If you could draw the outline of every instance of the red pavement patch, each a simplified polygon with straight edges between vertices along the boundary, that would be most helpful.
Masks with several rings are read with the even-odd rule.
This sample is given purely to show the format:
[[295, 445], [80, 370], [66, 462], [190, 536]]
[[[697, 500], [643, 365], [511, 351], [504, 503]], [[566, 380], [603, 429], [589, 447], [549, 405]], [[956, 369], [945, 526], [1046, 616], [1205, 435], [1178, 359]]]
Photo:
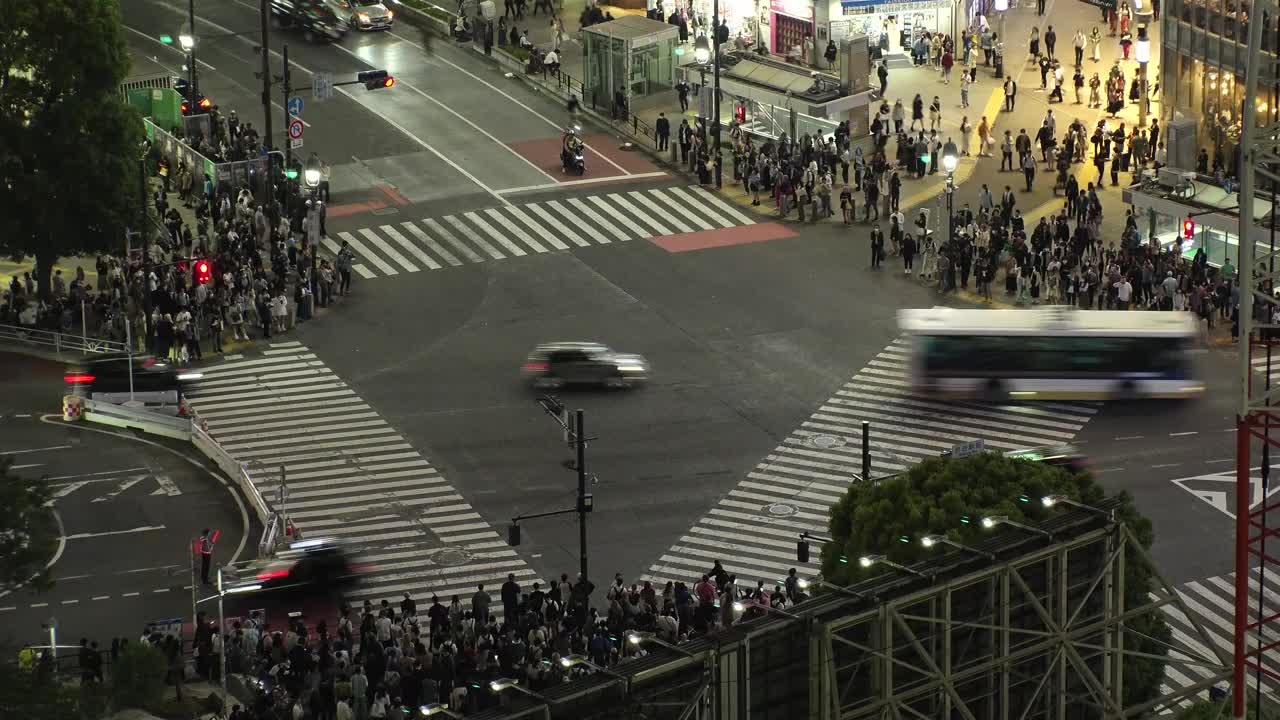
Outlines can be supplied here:
[[587, 146], [584, 155], [587, 172], [583, 177], [563, 173], [560, 158], [562, 140], [558, 137], [546, 138], [507, 144], [512, 150], [549, 175], [557, 182], [599, 179], [612, 181], [625, 180], [628, 176], [617, 168], [621, 167], [627, 173], [638, 174], [661, 172], [640, 151], [622, 151], [617, 148], [617, 140], [606, 134], [590, 134], [582, 137]]
[[378, 185], [375, 187], [395, 204], [403, 206], [410, 204], [409, 200], [397, 191], [393, 186], [387, 185]]
[[372, 199], [364, 202], [356, 202], [333, 205], [328, 205], [326, 211], [326, 218], [344, 217], [364, 213], [386, 208], [389, 206], [387, 202], [379, 199]]
[[753, 243], [796, 237], [797, 233], [777, 223], [761, 223], [752, 225], [661, 236], [651, 238], [651, 242], [672, 253], [685, 252]]

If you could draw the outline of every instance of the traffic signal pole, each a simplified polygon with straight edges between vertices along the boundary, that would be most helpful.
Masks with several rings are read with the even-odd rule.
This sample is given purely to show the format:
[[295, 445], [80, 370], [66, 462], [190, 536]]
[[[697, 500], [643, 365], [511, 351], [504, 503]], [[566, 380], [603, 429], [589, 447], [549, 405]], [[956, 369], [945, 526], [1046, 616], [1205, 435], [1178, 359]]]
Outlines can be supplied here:
[[263, 85], [261, 98], [264, 114], [264, 130], [263, 141], [268, 151], [266, 158], [266, 174], [262, 202], [266, 205], [271, 199], [274, 180], [273, 165], [274, 159], [271, 153], [273, 136], [272, 129], [272, 118], [270, 98], [270, 92], [272, 81], [269, 60], [269, 33], [268, 6], [269, 0], [260, 0], [259, 6], [261, 41], [261, 73]]
[[[285, 173], [292, 167], [292, 142], [288, 135], [288, 130], [291, 120], [288, 108], [292, 90], [288, 46], [285, 42], [282, 46], [283, 70], [282, 77], [284, 126], [286, 134], [284, 150], [285, 156]], [[291, 184], [286, 175], [285, 183], [287, 190], [285, 208], [287, 214], [291, 209], [293, 195]]]
[[538, 399], [540, 405], [564, 430], [566, 439], [575, 446], [576, 454], [574, 463], [578, 479], [578, 490], [576, 506], [572, 508], [513, 516], [508, 532], [508, 544], [514, 546], [520, 545], [520, 531], [519, 524], [522, 520], [576, 513], [578, 517], [579, 527], [580, 561], [580, 575], [584, 580], [589, 578], [588, 571], [587, 518], [593, 507], [593, 496], [587, 492], [588, 476], [585, 465], [585, 452], [587, 443], [591, 440], [584, 432], [585, 414], [582, 409], [576, 410], [572, 424], [562, 403], [552, 396], [545, 396]]

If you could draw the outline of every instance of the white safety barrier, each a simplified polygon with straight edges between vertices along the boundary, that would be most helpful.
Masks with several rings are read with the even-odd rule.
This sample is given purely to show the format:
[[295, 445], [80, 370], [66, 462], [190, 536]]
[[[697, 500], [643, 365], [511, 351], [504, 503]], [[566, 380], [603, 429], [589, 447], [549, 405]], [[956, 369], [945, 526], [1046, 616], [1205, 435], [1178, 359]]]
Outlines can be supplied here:
[[13, 342], [53, 349], [57, 353], [68, 352], [80, 354], [92, 354], [114, 352], [126, 352], [127, 348], [124, 343], [74, 334], [55, 332], [19, 326], [0, 324], [0, 342]]
[[259, 491], [247, 466], [238, 462], [208, 433], [205, 423], [182, 403], [179, 415], [164, 414], [138, 405], [120, 405], [104, 401], [64, 396], [64, 419], [72, 421], [82, 418], [87, 421], [176, 439], [190, 443], [236, 483], [263, 527], [258, 549], [261, 557], [270, 556], [283, 535], [281, 528], [286, 521], [270, 505]]

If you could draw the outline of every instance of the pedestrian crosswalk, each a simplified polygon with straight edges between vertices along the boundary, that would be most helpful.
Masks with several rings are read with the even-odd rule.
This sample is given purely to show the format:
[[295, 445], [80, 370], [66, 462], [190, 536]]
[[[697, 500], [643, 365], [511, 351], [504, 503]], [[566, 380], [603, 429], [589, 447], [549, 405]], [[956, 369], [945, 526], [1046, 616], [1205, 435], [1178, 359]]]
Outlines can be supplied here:
[[321, 243], [328, 252], [336, 256], [344, 240], [357, 256], [352, 270], [365, 279], [504, 260], [510, 258], [641, 239], [755, 224], [751, 217], [698, 185], [638, 190], [501, 207], [333, 233]]
[[393, 599], [408, 591], [420, 601], [437, 593], [445, 603], [452, 594], [469, 597], [480, 582], [494, 589], [512, 572], [523, 586], [535, 581], [534, 573], [434, 467], [314, 354], [298, 342], [280, 342], [257, 356], [210, 365], [186, 397], [222, 447], [248, 468], [263, 496], [276, 501], [282, 472], [287, 481], [287, 512], [304, 537], [337, 537], [359, 549], [362, 563], [373, 567], [351, 594], [354, 598]]
[[693, 582], [719, 559], [742, 587], [754, 587], [759, 579], [771, 587], [796, 565], [796, 542], [800, 532], [827, 535], [828, 510], [861, 475], [861, 422], [869, 422], [873, 477], [895, 473], [962, 443], [982, 439], [989, 450], [1005, 451], [1065, 443], [1070, 441], [1099, 408], [1093, 403], [982, 404], [937, 402], [911, 391], [908, 372], [909, 344], [904, 337], [890, 344], [790, 435], [654, 564], [644, 579]]
[[[1173, 635], [1173, 646], [1170, 650], [1164, 686], [1165, 695], [1204, 681], [1221, 672], [1216, 668], [1229, 667], [1233, 656], [1235, 573], [1188, 582], [1174, 589], [1185, 605], [1187, 612], [1172, 603], [1162, 608]], [[1271, 571], [1263, 584], [1260, 569], [1255, 567], [1250, 573], [1250, 621], [1259, 620], [1257, 597], [1261, 584], [1266, 603], [1262, 617], [1271, 617], [1280, 611], [1280, 579]], [[1280, 683], [1264, 677], [1262, 691], [1272, 699], [1279, 697]], [[1176, 708], [1184, 708], [1208, 696], [1201, 692], [1198, 697], [1183, 699], [1164, 713], [1171, 714]], [[1277, 626], [1273, 620], [1263, 644], [1274, 642]], [[1246, 677], [1251, 693], [1257, 689], [1257, 682], [1252, 672]], [[1150, 594], [1153, 601], [1169, 597], [1168, 591]], [[1259, 647], [1257, 638], [1251, 636], [1248, 641], [1250, 650]], [[1216, 684], [1226, 689], [1231, 683], [1229, 678]], [[1205, 631], [1206, 638], [1196, 629], [1193, 620]]]

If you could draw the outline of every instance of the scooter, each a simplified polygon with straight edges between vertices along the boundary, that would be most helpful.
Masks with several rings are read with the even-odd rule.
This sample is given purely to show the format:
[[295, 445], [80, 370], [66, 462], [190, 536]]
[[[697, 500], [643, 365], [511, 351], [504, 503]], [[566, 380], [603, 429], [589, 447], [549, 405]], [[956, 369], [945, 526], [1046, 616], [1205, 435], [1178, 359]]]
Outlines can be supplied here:
[[581, 176], [585, 174], [585, 161], [583, 152], [580, 147], [572, 151], [566, 150], [562, 150], [561, 158], [562, 162], [562, 171], [566, 173], [572, 173]]

